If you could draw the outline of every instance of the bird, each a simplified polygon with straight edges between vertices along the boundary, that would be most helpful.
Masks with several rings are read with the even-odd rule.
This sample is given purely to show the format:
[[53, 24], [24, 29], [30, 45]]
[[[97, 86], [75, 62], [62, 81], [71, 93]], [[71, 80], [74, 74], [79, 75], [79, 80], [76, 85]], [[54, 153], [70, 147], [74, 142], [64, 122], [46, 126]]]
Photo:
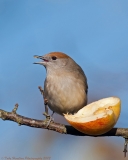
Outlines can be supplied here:
[[36, 62], [33, 64], [39, 64], [45, 67], [46, 71], [46, 78], [44, 82], [44, 99], [47, 100], [47, 104], [48, 106], [53, 112], [63, 116], [65, 114], [75, 114], [79, 110], [85, 106], [87, 105], [87, 98], [88, 88], [87, 79], [85, 74], [81, 67], [68, 55], [62, 52], [51, 52], [41, 56], [35, 55], [34, 57], [42, 60], [40, 62]]

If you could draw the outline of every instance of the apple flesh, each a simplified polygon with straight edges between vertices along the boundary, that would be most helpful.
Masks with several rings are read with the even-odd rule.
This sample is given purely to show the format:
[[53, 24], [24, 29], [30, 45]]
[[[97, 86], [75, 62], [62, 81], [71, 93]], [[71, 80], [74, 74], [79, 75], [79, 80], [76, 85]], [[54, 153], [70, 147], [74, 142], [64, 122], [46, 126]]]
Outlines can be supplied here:
[[100, 135], [105, 133], [112, 129], [116, 123], [119, 117], [121, 108], [121, 100], [117, 97], [108, 97], [110, 98], [105, 98], [89, 104], [78, 111], [76, 114], [72, 115], [68, 114], [64, 114], [64, 116], [69, 123], [76, 129], [81, 132], [90, 135]]

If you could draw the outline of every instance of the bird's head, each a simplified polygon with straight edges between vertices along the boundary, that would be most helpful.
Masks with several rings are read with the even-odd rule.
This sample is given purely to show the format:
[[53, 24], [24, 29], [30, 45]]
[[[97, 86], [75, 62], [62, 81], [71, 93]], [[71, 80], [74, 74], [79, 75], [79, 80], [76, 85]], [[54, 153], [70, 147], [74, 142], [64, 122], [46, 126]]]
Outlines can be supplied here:
[[65, 67], [67, 68], [69, 66], [70, 62], [74, 62], [72, 58], [67, 55], [61, 52], [51, 52], [42, 56], [39, 56], [35, 55], [34, 57], [43, 60], [39, 62], [35, 62], [34, 64], [39, 64], [44, 66], [47, 70], [52, 69], [66, 68]]

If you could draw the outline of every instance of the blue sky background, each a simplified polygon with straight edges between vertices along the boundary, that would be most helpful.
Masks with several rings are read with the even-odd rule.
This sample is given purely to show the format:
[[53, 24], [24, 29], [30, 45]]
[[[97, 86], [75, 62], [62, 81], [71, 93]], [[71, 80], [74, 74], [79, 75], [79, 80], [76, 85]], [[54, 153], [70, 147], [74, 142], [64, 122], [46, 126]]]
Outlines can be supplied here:
[[[117, 96], [121, 98], [122, 102], [122, 110], [120, 118], [116, 126], [119, 127], [128, 127], [127, 123], [128, 111], [127, 107], [128, 105], [128, 86], [127, 82], [128, 78], [128, 1], [114, 0], [105, 1], [101, 0], [94, 1], [94, 0], [86, 1], [88, 0], [35, 0], [0, 0], [0, 104], [0, 108], [9, 111], [13, 109], [15, 103], [19, 103], [18, 113], [32, 118], [44, 119], [42, 112], [44, 112], [43, 101], [37, 87], [43, 84], [46, 74], [45, 70], [42, 66], [33, 64], [35, 60], [32, 55], [42, 55], [52, 51], [61, 51], [70, 55], [83, 69], [88, 78], [89, 90], [88, 98], [90, 102], [106, 97], [113, 96]], [[63, 135], [51, 131], [21, 126], [19, 127], [16, 123], [0, 120], [0, 140], [0, 158], [6, 160], [6, 157], [36, 158], [40, 157], [43, 159], [50, 156], [52, 160], [60, 159], [65, 160], [77, 159], [81, 160], [86, 158], [89, 160], [93, 159], [98, 160], [123, 159], [123, 147], [124, 139], [115, 137], [104, 138], [78, 137], [67, 135]], [[62, 116], [54, 115], [55, 121], [66, 123]]]

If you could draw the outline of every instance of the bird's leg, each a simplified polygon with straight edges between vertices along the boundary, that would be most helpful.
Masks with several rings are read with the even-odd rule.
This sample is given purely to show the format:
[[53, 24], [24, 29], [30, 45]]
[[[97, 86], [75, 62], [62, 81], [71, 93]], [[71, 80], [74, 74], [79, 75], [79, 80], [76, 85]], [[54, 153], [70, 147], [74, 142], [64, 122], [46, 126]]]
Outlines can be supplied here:
[[46, 129], [48, 127], [51, 121], [54, 122], [54, 117], [53, 119], [54, 110], [52, 114], [51, 115], [50, 117], [49, 115], [49, 118], [47, 122]]
[[47, 123], [46, 125], [46, 129], [48, 127], [51, 121], [54, 122], [53, 116], [54, 112], [54, 110], [50, 117], [49, 113], [48, 115], [48, 108], [47, 101], [48, 103], [47, 99], [44, 99], [45, 109], [45, 113], [42, 114], [45, 115]]
[[42, 114], [45, 115], [46, 118], [50, 117], [49, 113], [48, 115], [48, 101], [44, 96], [44, 91], [41, 86], [38, 87], [43, 97], [45, 108], [45, 113]]
[[46, 117], [46, 119], [50, 117], [50, 115], [48, 113], [48, 101], [45, 97], [44, 99], [45, 111], [46, 112], [42, 114]]
[[39, 87], [38, 87], [40, 91], [43, 96], [45, 108], [45, 112], [42, 114], [46, 117], [47, 125], [46, 127], [48, 127], [51, 121], [53, 121], [53, 117], [52, 117], [54, 113], [54, 111], [51, 115], [51, 117], [48, 113], [48, 101], [44, 96], [44, 91], [40, 85]]

